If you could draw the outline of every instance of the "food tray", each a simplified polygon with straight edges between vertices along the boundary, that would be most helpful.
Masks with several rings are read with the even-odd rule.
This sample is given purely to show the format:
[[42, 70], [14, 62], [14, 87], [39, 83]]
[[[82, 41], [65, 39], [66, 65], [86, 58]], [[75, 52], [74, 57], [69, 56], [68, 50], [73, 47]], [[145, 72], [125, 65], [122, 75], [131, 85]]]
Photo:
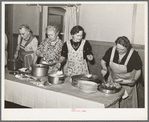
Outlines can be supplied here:
[[86, 90], [80, 89], [80, 91], [86, 93], [91, 94], [97, 92], [97, 90]]
[[72, 79], [72, 85], [76, 87], [78, 86], [78, 81], [82, 80], [83, 81], [89, 81], [97, 83], [101, 82], [99, 81], [99, 77], [95, 75], [89, 74], [83, 74], [81, 75], [75, 75], [71, 77]]
[[50, 62], [42, 61], [42, 63], [43, 65], [52, 66], [56, 64], [56, 62]]
[[32, 72], [26, 68], [20, 68], [22, 69], [18, 69], [18, 73], [21, 74], [30, 74]]
[[117, 89], [111, 89], [113, 90], [108, 89], [104, 89], [100, 84], [98, 87], [98, 90], [104, 93], [109, 94], [113, 94], [118, 92], [122, 89], [121, 88]]

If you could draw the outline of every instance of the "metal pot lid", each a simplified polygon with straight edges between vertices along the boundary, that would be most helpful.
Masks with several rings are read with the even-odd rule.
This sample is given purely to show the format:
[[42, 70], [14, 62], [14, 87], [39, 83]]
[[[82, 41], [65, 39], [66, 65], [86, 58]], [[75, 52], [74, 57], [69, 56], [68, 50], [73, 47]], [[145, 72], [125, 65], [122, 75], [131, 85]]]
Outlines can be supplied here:
[[99, 82], [99, 77], [97, 75], [89, 74], [83, 74], [79, 75], [75, 75], [71, 77], [72, 79], [76, 81], [77, 80], [83, 80], [90, 81]]
[[33, 65], [32, 66], [32, 67], [41, 68], [48, 68], [48, 66], [41, 64], [35, 64]]
[[65, 76], [62, 71], [56, 71], [58, 72], [48, 74], [48, 76], [55, 77], [64, 77]]
[[66, 75], [62, 74], [59, 74], [61, 75], [54, 73], [52, 74], [48, 74], [48, 76], [53, 77], [64, 77]]

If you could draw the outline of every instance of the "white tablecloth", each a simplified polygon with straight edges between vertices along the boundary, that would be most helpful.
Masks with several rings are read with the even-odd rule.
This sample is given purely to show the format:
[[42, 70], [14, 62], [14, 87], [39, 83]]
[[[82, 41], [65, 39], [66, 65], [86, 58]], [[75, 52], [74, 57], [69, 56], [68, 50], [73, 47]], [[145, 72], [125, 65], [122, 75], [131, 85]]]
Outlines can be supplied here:
[[123, 89], [119, 92], [115, 94], [106, 94], [99, 91], [98, 91], [95, 93], [90, 94], [81, 92], [77, 87], [72, 86], [70, 82], [66, 80], [64, 84], [59, 85], [45, 86], [37, 86], [33, 84], [33, 82], [18, 79], [11, 75], [7, 72], [5, 76], [5, 100], [8, 101], [16, 103], [21, 105], [30, 107], [35, 108], [96, 108], [115, 107], [119, 107], [118, 104], [119, 104], [119, 100], [123, 94], [124, 93], [124, 89]]

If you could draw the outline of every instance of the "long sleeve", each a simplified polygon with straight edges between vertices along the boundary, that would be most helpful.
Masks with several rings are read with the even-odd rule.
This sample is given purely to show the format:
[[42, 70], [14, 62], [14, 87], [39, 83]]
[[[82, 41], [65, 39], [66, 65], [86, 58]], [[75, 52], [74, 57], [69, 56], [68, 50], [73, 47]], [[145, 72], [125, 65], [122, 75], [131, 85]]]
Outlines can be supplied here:
[[65, 42], [62, 48], [61, 56], [65, 57], [66, 61], [68, 57], [68, 48], [66, 42]]
[[36, 37], [34, 38], [33, 39], [31, 43], [31, 46], [32, 50], [30, 51], [33, 51], [33, 63], [35, 64], [37, 60], [37, 56], [36, 53], [38, 46], [38, 41]]
[[84, 59], [86, 59], [86, 56], [89, 55], [93, 55], [92, 48], [89, 42], [87, 40], [84, 46], [83, 52], [84, 56]]

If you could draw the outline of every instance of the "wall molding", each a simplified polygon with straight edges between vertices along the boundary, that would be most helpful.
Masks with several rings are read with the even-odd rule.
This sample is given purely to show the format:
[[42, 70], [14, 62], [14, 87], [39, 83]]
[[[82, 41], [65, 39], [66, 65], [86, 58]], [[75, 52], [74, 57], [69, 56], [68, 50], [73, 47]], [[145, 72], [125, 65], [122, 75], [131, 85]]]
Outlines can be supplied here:
[[[87, 40], [93, 45], [98, 45], [96, 46], [101, 45], [110, 46], [114, 46], [115, 44], [115, 42], [111, 42], [99, 41], [91, 40]], [[132, 47], [139, 50], [144, 50], [145, 48], [145, 46], [144, 45], [136, 44], [132, 44]]]

